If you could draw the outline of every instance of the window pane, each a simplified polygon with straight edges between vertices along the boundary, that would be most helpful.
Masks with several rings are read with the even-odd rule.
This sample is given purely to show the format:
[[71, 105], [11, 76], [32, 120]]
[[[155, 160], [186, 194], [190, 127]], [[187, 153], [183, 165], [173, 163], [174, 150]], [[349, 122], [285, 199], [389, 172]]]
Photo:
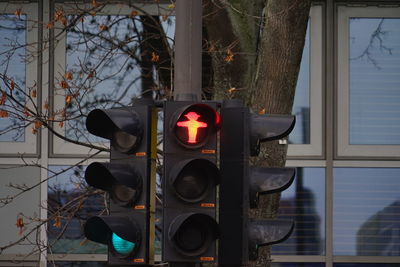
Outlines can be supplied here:
[[97, 142], [106, 140], [88, 134], [85, 128], [85, 114], [96, 108], [108, 108], [125, 106], [131, 103], [132, 99], [140, 97], [144, 94], [154, 96], [160, 87], [156, 63], [164, 59], [160, 57], [161, 52], [154, 48], [142, 45], [150, 38], [162, 42], [161, 38], [156, 32], [165, 32], [169, 38], [173, 38], [174, 30], [174, 17], [162, 18], [153, 17], [153, 21], [159, 21], [160, 27], [145, 40], [143, 34], [145, 28], [142, 23], [141, 16], [130, 16], [106, 15], [87, 16], [81, 19], [76, 16], [69, 16], [69, 21], [79, 20], [75, 27], [67, 33], [66, 45], [67, 49], [66, 62], [66, 72], [59, 81], [58, 94], [66, 95], [65, 99], [66, 105], [66, 115], [73, 120], [67, 120], [65, 128], [66, 136], [71, 139], [89, 142]]
[[[22, 114], [17, 111], [22, 109], [16, 103], [25, 105], [25, 87], [26, 53], [25, 49], [26, 39], [26, 15], [17, 16], [13, 15], [6, 15], [4, 14], [0, 16], [0, 33], [2, 37], [0, 39], [0, 85], [1, 89], [0, 102], [4, 102], [0, 107], [0, 141], [15, 142], [24, 142], [24, 122], [19, 118]], [[10, 97], [6, 97], [6, 93], [10, 95], [12, 89], [13, 102]]]
[[350, 116], [349, 139], [350, 144], [377, 144], [381, 145], [390, 144], [400, 144], [400, 25], [400, 19], [376, 18], [350, 18], [350, 30], [349, 46], [350, 56], [349, 60]]
[[290, 255], [324, 255], [325, 223], [325, 169], [321, 168], [298, 168], [296, 179], [289, 188], [282, 192], [278, 217], [285, 219], [293, 219], [296, 223], [295, 228], [290, 238], [284, 242], [272, 246], [272, 253], [275, 255], [281, 254]]
[[389, 256], [399, 256], [400, 252], [399, 248], [400, 240], [399, 230], [400, 224], [400, 169], [394, 168], [334, 168], [333, 231], [334, 255]]
[[[0, 248], [20, 239], [24, 235], [32, 231], [25, 240], [14, 246], [2, 251], [1, 255], [10, 254], [28, 254], [37, 249], [36, 243], [36, 239], [38, 232], [33, 230], [38, 226], [40, 210], [40, 186], [34, 186], [40, 184], [40, 168], [32, 166], [13, 166], [13, 167], [1, 165], [0, 168], [0, 240]], [[21, 193], [21, 189], [29, 188], [33, 186], [32, 190], [28, 190], [17, 197], [13, 199], [9, 199]], [[21, 221], [20, 228], [15, 224], [19, 218]]]
[[48, 224], [48, 238], [52, 253], [107, 253], [107, 246], [86, 240], [83, 233], [83, 226], [85, 221], [90, 217], [105, 212], [105, 205], [104, 194], [94, 194], [93, 189], [89, 188], [84, 179], [84, 175], [85, 167], [81, 166], [50, 166], [48, 186], [48, 217], [50, 221]]
[[295, 91], [295, 95], [293, 107], [293, 112], [296, 116], [296, 124], [294, 129], [289, 137], [289, 142], [293, 144], [310, 144], [310, 79], [309, 81], [310, 73], [310, 22], [308, 25], [305, 42], [300, 69], [297, 83]]

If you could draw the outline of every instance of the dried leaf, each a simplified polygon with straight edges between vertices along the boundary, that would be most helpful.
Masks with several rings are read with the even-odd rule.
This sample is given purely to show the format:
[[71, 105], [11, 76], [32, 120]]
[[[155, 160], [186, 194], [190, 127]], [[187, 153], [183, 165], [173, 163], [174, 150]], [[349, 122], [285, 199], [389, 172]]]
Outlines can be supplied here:
[[46, 100], [43, 107], [46, 111], [47, 110], [49, 109], [49, 105], [47, 100]]
[[95, 8], [97, 7], [97, 1], [96, 0], [92, 0], [92, 7]]
[[71, 95], [67, 95], [65, 98], [65, 100], [66, 104], [70, 104], [72, 101], [72, 96]]
[[137, 10], [132, 10], [130, 14], [130, 18], [134, 17], [140, 14], [139, 13]]
[[158, 62], [160, 58], [159, 55], [154, 52], [152, 52], [152, 56], [151, 61], [154, 62]]
[[38, 120], [35, 120], [34, 124], [34, 128], [37, 129], [38, 129], [42, 126], [42, 122]]
[[95, 16], [97, 15], [97, 12], [93, 11], [89, 13], [91, 14], [90, 15], [94, 17]]
[[108, 30], [108, 26], [103, 24], [99, 26], [99, 27], [101, 31], [105, 31]]
[[52, 29], [54, 26], [54, 22], [51, 21], [47, 23], [47, 29]]
[[37, 90], [35, 89], [34, 88], [31, 92], [31, 96], [34, 98], [38, 97], [37, 96]]
[[227, 56], [225, 57], [225, 61], [228, 62], [229, 62], [233, 61], [234, 57], [234, 55], [230, 49], [227, 49], [226, 54], [227, 52]]
[[266, 113], [266, 109], [264, 108], [257, 113], [261, 115], [267, 114]]
[[7, 93], [5, 91], [1, 91], [2, 93], [1, 94], [0, 101], [0, 105], [6, 104], [5, 103], [7, 99]]
[[20, 8], [16, 9], [15, 14], [20, 20], [20, 16], [22, 15], [22, 10], [23, 9]]
[[37, 134], [38, 131], [36, 130], [38, 129], [32, 128], [32, 134]]
[[22, 217], [18, 217], [20, 218], [17, 218], [16, 222], [16, 226], [19, 228], [23, 228], [25, 225]]
[[227, 90], [229, 94], [230, 93], [232, 93], [237, 90], [235, 89], [237, 88], [233, 87]]
[[62, 121], [59, 122], [59, 127], [62, 128], [63, 128], [64, 124], [64, 122]]
[[64, 74], [64, 78], [67, 80], [72, 80], [73, 78], [73, 74], [71, 72], [67, 72]]
[[25, 105], [24, 110], [23, 112], [26, 117], [30, 117], [31, 116], [30, 112], [29, 112], [27, 107]]
[[69, 88], [69, 84], [64, 80], [61, 80], [59, 83], [61, 87], [61, 88], [65, 89]]
[[10, 82], [10, 89], [11, 91], [14, 90], [15, 86], [15, 83], [12, 79]]
[[213, 44], [211, 44], [208, 48], [208, 52], [211, 53], [215, 51], [216, 49], [215, 45]]
[[0, 118], [5, 118], [9, 116], [8, 111], [4, 110], [0, 110]]
[[63, 26], [67, 26], [68, 22], [68, 21], [65, 17], [61, 19], [61, 24], [62, 22]]
[[64, 13], [62, 9], [57, 9], [54, 14], [54, 17], [55, 21], [59, 21], [64, 18]]
[[53, 224], [54, 227], [59, 228], [61, 227], [61, 220], [60, 216], [56, 216]]
[[88, 76], [89, 79], [93, 78], [94, 76], [95, 78], [96, 72], [94, 70], [90, 72]]

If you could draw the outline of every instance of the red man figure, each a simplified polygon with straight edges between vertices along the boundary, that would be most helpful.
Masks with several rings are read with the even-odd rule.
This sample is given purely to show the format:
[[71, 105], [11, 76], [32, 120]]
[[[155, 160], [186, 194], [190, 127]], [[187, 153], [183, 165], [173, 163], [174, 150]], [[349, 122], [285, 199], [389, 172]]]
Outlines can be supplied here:
[[183, 121], [177, 122], [177, 126], [182, 127], [187, 127], [188, 129], [188, 137], [189, 137], [187, 142], [190, 143], [194, 144], [197, 142], [196, 139], [198, 131], [198, 128], [203, 128], [207, 127], [207, 123], [197, 121], [197, 119], [201, 116], [194, 112], [190, 112], [185, 115], [184, 116], [188, 119], [187, 121]]

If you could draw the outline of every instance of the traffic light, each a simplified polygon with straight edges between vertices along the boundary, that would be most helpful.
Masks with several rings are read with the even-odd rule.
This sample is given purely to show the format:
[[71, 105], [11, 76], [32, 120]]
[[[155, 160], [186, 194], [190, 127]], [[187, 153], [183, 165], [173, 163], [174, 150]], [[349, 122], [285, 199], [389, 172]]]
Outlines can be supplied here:
[[273, 219], [254, 219], [248, 217], [249, 208], [257, 208], [259, 195], [280, 192], [288, 188], [295, 178], [295, 168], [270, 168], [254, 167], [249, 165], [250, 156], [257, 156], [260, 150], [260, 143], [279, 139], [288, 135], [294, 127], [296, 117], [283, 115], [260, 115], [254, 114], [238, 100], [228, 100], [223, 102], [221, 110], [220, 157], [220, 170], [221, 174], [219, 200], [219, 235], [219, 265], [240, 265], [247, 264], [249, 260], [256, 260], [258, 256], [258, 248], [265, 245], [269, 245], [281, 242], [288, 238], [292, 231], [294, 226], [293, 222]]
[[218, 227], [216, 220], [216, 187], [219, 182], [220, 176], [217, 166], [217, 133], [220, 123], [220, 117], [216, 110], [216, 103], [197, 103], [186, 101], [164, 102], [164, 170], [162, 179], [163, 197], [163, 236], [162, 240], [163, 256], [163, 261], [172, 262], [210, 262], [216, 260], [216, 242]]
[[135, 265], [152, 263], [154, 259], [154, 225], [155, 203], [155, 165], [156, 143], [156, 114], [152, 104], [137, 104], [131, 107], [112, 109], [96, 109], [90, 112], [87, 118], [86, 125], [89, 132], [95, 135], [110, 140], [111, 150], [109, 163], [94, 162], [88, 166], [85, 172], [85, 179], [89, 185], [107, 192], [109, 196], [109, 208], [110, 214], [91, 217], [85, 222], [84, 233], [87, 239], [108, 245], [108, 264], [113, 265]]

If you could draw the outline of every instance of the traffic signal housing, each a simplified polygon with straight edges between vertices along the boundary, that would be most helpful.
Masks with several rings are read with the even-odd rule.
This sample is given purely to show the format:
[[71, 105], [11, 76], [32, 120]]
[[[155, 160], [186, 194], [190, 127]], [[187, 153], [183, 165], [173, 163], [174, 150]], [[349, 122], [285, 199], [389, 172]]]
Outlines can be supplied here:
[[251, 156], [257, 156], [260, 150], [260, 143], [279, 139], [287, 136], [293, 128], [295, 123], [295, 116], [286, 115], [262, 115], [254, 114], [238, 100], [228, 100], [223, 103], [221, 110], [220, 159], [220, 168], [221, 174], [219, 200], [219, 229], [220, 235], [218, 256], [220, 265], [245, 265], [250, 260], [256, 260], [258, 256], [258, 250], [260, 246], [270, 245], [281, 242], [287, 239], [293, 230], [294, 223], [290, 221], [271, 219], [254, 219], [248, 217], [249, 209], [258, 207], [259, 195], [280, 192], [288, 188], [295, 178], [295, 168], [269, 168], [250, 166], [249, 161]]
[[87, 118], [86, 125], [89, 132], [95, 135], [110, 140], [111, 150], [109, 163], [94, 162], [88, 166], [85, 172], [85, 179], [89, 185], [108, 193], [110, 214], [91, 217], [85, 223], [84, 232], [87, 239], [108, 245], [108, 264], [113, 265], [137, 265], [154, 263], [154, 244], [155, 183], [156, 129], [156, 114], [152, 104], [137, 104], [131, 107], [112, 109], [96, 109], [90, 112]]
[[210, 262], [216, 259], [216, 241], [218, 234], [218, 226], [216, 220], [216, 190], [220, 177], [219, 170], [217, 166], [217, 131], [219, 130], [220, 118], [216, 110], [216, 103], [199, 103], [187, 101], [173, 101], [164, 103], [164, 169], [162, 182], [163, 192], [163, 236], [162, 240], [163, 256], [163, 261], [172, 262]]

